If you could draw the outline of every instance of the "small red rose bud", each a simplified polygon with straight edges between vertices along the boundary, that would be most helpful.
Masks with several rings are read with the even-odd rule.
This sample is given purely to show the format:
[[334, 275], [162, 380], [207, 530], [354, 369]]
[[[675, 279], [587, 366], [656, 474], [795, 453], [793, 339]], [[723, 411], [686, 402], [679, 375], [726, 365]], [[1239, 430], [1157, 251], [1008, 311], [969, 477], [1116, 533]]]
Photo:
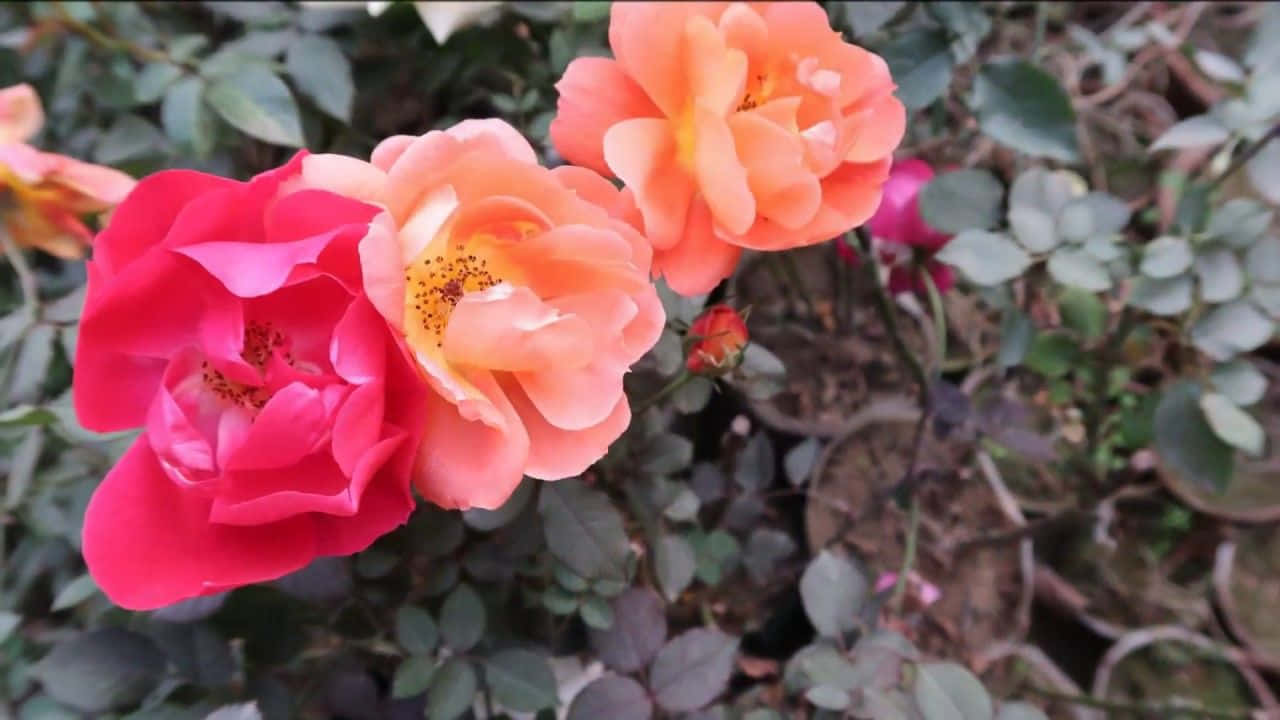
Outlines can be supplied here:
[[741, 315], [730, 306], [721, 304], [708, 309], [691, 324], [688, 337], [694, 341], [685, 364], [690, 372], [703, 374], [717, 374], [735, 367], [741, 362], [743, 350], [749, 339], [748, 329]]

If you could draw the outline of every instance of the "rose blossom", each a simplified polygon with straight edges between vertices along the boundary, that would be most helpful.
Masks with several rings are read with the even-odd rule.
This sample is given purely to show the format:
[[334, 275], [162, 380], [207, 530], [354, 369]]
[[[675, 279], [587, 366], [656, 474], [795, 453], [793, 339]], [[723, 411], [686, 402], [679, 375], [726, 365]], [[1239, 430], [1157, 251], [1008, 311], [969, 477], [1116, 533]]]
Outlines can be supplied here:
[[83, 553], [94, 580], [114, 602], [129, 609], [147, 609], [249, 583], [273, 579], [300, 568], [316, 556], [351, 554], [403, 522], [413, 507], [409, 477], [424, 418], [420, 410], [425, 390], [406, 354], [363, 292], [357, 244], [386, 219], [377, 207], [323, 191], [298, 188], [303, 152], [285, 166], [241, 183], [191, 171], [162, 171], [140, 182], [95, 242], [75, 363], [74, 400], [80, 420], [91, 430], [112, 431], [141, 426], [145, 430], [103, 481], [89, 503], [83, 529]]
[[313, 155], [303, 163], [306, 181], [388, 207], [397, 232], [372, 234], [361, 243], [367, 293], [384, 318], [401, 331], [434, 391], [418, 410], [430, 418], [414, 481], [422, 496], [446, 508], [497, 507], [507, 499], [523, 475], [548, 480], [579, 474], [601, 457], [631, 421], [622, 381], [627, 369], [656, 343], [665, 315], [649, 278], [650, 246], [627, 220], [638, 221], [630, 196], [589, 170], [569, 166], [550, 170], [539, 166], [533, 149], [514, 128], [499, 120], [468, 120], [446, 131], [388, 138], [374, 150], [371, 164], [336, 155]]
[[695, 341], [689, 352], [686, 365], [690, 372], [716, 374], [735, 367], [741, 362], [743, 350], [749, 339], [748, 330], [742, 316], [730, 306], [722, 304], [709, 308], [691, 324], [688, 335]]
[[63, 258], [80, 258], [93, 234], [79, 218], [84, 215], [105, 212], [121, 201], [134, 186], [135, 181], [127, 175], [110, 168], [89, 164], [58, 154], [42, 152], [25, 143], [42, 127], [44, 117], [39, 98], [29, 84], [20, 84], [0, 90], [0, 192], [5, 198], [0, 204], [5, 229], [17, 245], [36, 248]]
[[[926, 289], [919, 273], [921, 268], [928, 272], [939, 292], [946, 292], [954, 286], [954, 275], [951, 267], [933, 258], [953, 236], [936, 230], [927, 224], [920, 212], [918, 202], [920, 192], [934, 176], [934, 169], [921, 159], [912, 158], [896, 162], [884, 187], [884, 198], [879, 208], [867, 224], [875, 250], [881, 263], [889, 268], [888, 289], [893, 293], [914, 292], [925, 293]], [[841, 238], [836, 246], [839, 253], [848, 262], [856, 265], [858, 258]]]
[[825, 11], [814, 2], [746, 3], [613, 3], [608, 37], [616, 59], [587, 58], [574, 59], [559, 82], [558, 113], [549, 130], [556, 147], [568, 161], [619, 177], [633, 191], [654, 249], [654, 268], [681, 294], [706, 293], [734, 270], [742, 249], [779, 250], [826, 241], [868, 220], [879, 204], [882, 185], [905, 126], [905, 107], [892, 95], [895, 86], [881, 57], [845, 42], [830, 28]]

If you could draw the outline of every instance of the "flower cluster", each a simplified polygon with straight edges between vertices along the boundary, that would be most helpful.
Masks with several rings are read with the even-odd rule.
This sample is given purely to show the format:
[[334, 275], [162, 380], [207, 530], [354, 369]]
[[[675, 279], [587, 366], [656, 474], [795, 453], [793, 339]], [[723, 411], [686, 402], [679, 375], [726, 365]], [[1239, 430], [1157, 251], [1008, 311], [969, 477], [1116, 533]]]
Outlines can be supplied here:
[[[242, 183], [191, 171], [163, 171], [138, 183], [95, 242], [73, 379], [76, 409], [87, 428], [104, 431], [142, 427], [143, 433], [97, 489], [86, 514], [83, 551], [96, 582], [119, 605], [139, 609], [282, 576], [317, 556], [355, 553], [407, 519], [417, 494], [444, 508], [497, 508], [525, 476], [549, 481], [580, 474], [603, 456], [632, 420], [622, 377], [658, 340], [666, 320], [651, 278], [661, 274], [678, 293], [705, 293], [732, 272], [742, 249], [779, 250], [828, 240], [868, 220], [878, 207], [905, 117], [883, 60], [841, 40], [816, 3], [615, 3], [609, 32], [616, 60], [578, 59], [567, 68], [551, 136], [571, 165], [548, 170], [518, 131], [498, 120], [467, 120], [446, 130], [384, 139], [368, 159], [302, 152], [283, 166]], [[712, 374], [739, 363], [747, 331], [737, 313], [723, 307], [691, 329], [690, 372]]]

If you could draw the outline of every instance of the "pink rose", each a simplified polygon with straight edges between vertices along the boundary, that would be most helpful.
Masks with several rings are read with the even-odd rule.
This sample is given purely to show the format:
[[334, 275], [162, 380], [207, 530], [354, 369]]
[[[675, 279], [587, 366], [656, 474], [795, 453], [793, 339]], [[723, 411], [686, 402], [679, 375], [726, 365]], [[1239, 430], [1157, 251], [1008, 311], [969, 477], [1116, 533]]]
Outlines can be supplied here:
[[163, 171], [140, 182], [96, 241], [75, 364], [74, 399], [80, 420], [92, 430], [113, 431], [142, 426], [145, 430], [97, 489], [87, 509], [83, 532], [84, 557], [96, 582], [115, 603], [130, 609], [150, 609], [194, 596], [276, 578], [300, 568], [316, 556], [354, 554], [405, 520], [415, 504], [408, 484], [423, 423], [424, 388], [405, 351], [363, 292], [358, 244], [385, 217], [377, 207], [320, 190], [300, 188], [301, 153], [288, 164], [243, 183], [189, 171]]

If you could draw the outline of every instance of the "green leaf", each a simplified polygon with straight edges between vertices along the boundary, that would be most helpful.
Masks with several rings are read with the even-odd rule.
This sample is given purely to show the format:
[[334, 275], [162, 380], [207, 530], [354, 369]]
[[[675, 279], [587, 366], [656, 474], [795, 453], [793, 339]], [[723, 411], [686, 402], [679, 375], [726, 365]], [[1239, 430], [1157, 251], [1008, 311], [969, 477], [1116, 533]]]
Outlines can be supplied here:
[[668, 534], [659, 538], [654, 547], [654, 569], [664, 594], [672, 602], [682, 593], [692, 580], [696, 569], [696, 561], [693, 548], [683, 537]]
[[951, 32], [952, 38], [950, 49], [957, 63], [967, 62], [974, 54], [982, 40], [989, 34], [992, 26], [991, 19], [980, 3], [943, 2], [924, 4], [925, 9], [944, 27]]
[[1265, 146], [1247, 162], [1245, 168], [1246, 174], [1254, 188], [1263, 198], [1273, 205], [1280, 205], [1280, 141], [1274, 140], [1267, 142]]
[[137, 76], [134, 89], [135, 97], [140, 104], [150, 104], [159, 100], [164, 95], [166, 90], [182, 76], [183, 72], [181, 67], [167, 62], [153, 62], [144, 66]]
[[590, 643], [606, 666], [618, 672], [629, 673], [638, 670], [651, 660], [663, 645], [667, 631], [666, 615], [661, 601], [657, 594], [646, 588], [630, 588], [612, 600], [613, 616], [621, 619], [606, 630], [588, 629], [588, 636]]
[[807, 481], [821, 451], [822, 447], [821, 443], [816, 437], [808, 437], [795, 445], [785, 454], [783, 463], [785, 473], [791, 485], [798, 487], [802, 485]]
[[749, 538], [744, 553], [743, 564], [753, 581], [758, 585], [766, 585], [772, 577], [778, 563], [795, 552], [796, 546], [790, 535], [784, 532], [770, 528], [755, 528]]
[[1030, 346], [1035, 333], [1030, 318], [1021, 309], [1011, 306], [1004, 311], [1002, 318], [1000, 334], [1001, 342], [997, 357], [997, 363], [1003, 369], [1014, 367], [1022, 362]]
[[350, 63], [336, 42], [324, 35], [308, 34], [289, 46], [286, 57], [286, 69], [300, 91], [306, 95], [323, 111], [333, 117], [346, 123], [350, 122], [355, 92]]
[[1110, 289], [1112, 285], [1111, 278], [1105, 266], [1089, 253], [1082, 249], [1067, 246], [1056, 248], [1048, 259], [1047, 268], [1056, 281], [1066, 286], [1092, 292], [1100, 292]]
[[1267, 442], [1265, 432], [1254, 418], [1224, 395], [1210, 392], [1201, 394], [1199, 403], [1213, 432], [1223, 441], [1254, 457], [1262, 456]]
[[1119, 232], [1128, 224], [1131, 214], [1127, 203], [1109, 194], [1102, 192], [1090, 192], [1080, 197], [1074, 198], [1060, 209], [1057, 221], [1057, 232], [1064, 239], [1075, 242], [1082, 242], [1092, 239], [1113, 235]]
[[819, 685], [809, 688], [805, 693], [805, 698], [811, 703], [818, 707], [835, 711], [842, 711], [850, 705], [851, 699], [848, 692], [839, 688], [823, 685]]
[[1200, 281], [1200, 290], [1202, 299], [1211, 303], [1221, 303], [1238, 297], [1244, 289], [1244, 273], [1234, 252], [1226, 248], [1218, 248], [1197, 254], [1194, 264], [1195, 272]]
[[56, 612], [76, 606], [96, 593], [98, 588], [92, 577], [86, 572], [65, 585], [59, 592], [53, 601], [51, 611]]
[[714, 382], [708, 378], [702, 377], [694, 377], [676, 390], [671, 399], [672, 404], [681, 414], [691, 414], [701, 411], [710, 399], [714, 388]]
[[620, 580], [627, 578], [626, 561], [630, 549], [628, 538], [623, 528], [621, 516], [604, 493], [588, 488], [578, 480], [564, 480], [546, 484], [541, 487], [539, 508], [549, 549], [563, 563], [581, 577], [593, 580], [602, 577]]
[[1142, 259], [1139, 268], [1143, 275], [1156, 279], [1167, 279], [1181, 274], [1191, 267], [1193, 260], [1190, 244], [1185, 238], [1170, 236], [1162, 236], [1150, 242], [1144, 247]]
[[735, 460], [734, 481], [746, 492], [759, 492], [772, 486], [775, 476], [775, 454], [772, 442], [768, 434], [762, 431], [754, 433]]
[[786, 368], [779, 358], [757, 342], [749, 342], [744, 349], [742, 363], [729, 378], [732, 383], [751, 399], [762, 400], [769, 399], [784, 389], [786, 380]]
[[1036, 335], [1029, 348], [1023, 362], [1029, 368], [1049, 378], [1061, 377], [1075, 367], [1081, 360], [1082, 351], [1079, 342], [1069, 334], [1061, 332], [1049, 332]]
[[598, 720], [605, 718], [612, 720], [650, 720], [653, 710], [652, 703], [643, 687], [632, 678], [611, 674], [606, 674], [587, 685], [574, 698], [568, 710], [567, 720]]
[[945, 30], [938, 28], [920, 28], [899, 34], [881, 49], [881, 55], [889, 66], [891, 74], [897, 85], [896, 94], [908, 110], [916, 110], [927, 106], [940, 97], [950, 84], [954, 64], [949, 38]]
[[966, 169], [939, 174], [919, 192], [919, 209], [923, 218], [931, 227], [946, 233], [957, 233], [971, 229], [989, 229], [999, 222], [1004, 190], [1000, 182], [988, 171], [977, 169]]
[[696, 710], [706, 705], [726, 690], [732, 673], [739, 643], [739, 639], [711, 629], [696, 628], [679, 635], [661, 649], [651, 664], [649, 674], [649, 686], [658, 705], [670, 712], [686, 712]]
[[1058, 302], [1059, 311], [1065, 326], [1077, 331], [1086, 341], [1100, 338], [1105, 331], [1107, 324], [1107, 308], [1095, 294], [1075, 289], [1067, 289], [1060, 296]]
[[234, 127], [258, 139], [274, 144], [296, 147], [305, 145], [297, 106], [285, 83], [267, 69], [259, 65], [248, 65], [229, 75], [216, 80], [208, 89], [205, 95], [207, 101], [221, 117]]
[[1208, 237], [1223, 240], [1234, 248], [1241, 249], [1251, 246], [1263, 236], [1271, 224], [1275, 214], [1253, 200], [1245, 198], [1234, 198], [1215, 209], [1210, 218], [1206, 230]]
[[1034, 167], [1020, 173], [1010, 189], [1009, 208], [1024, 207], [1037, 209], [1055, 219], [1064, 207], [1073, 199], [1085, 195], [1087, 188], [1085, 182], [1079, 175], [1067, 170], [1050, 170], [1040, 167]]
[[589, 627], [601, 630], [607, 630], [614, 624], [615, 618], [612, 608], [606, 599], [597, 595], [589, 595], [584, 600], [578, 610], [583, 622]]
[[437, 666], [435, 658], [427, 655], [416, 655], [406, 659], [398, 666], [393, 676], [391, 693], [393, 698], [400, 699], [416, 696], [426, 691], [429, 687], [435, 674]]
[[1263, 345], [1272, 335], [1275, 323], [1244, 298], [1219, 306], [1198, 320], [1191, 329], [1191, 340], [1197, 347], [1215, 360], [1224, 361], [1240, 353], [1253, 350]]
[[688, 466], [692, 460], [693, 446], [691, 441], [678, 434], [667, 432], [654, 436], [644, 449], [641, 468], [644, 472], [656, 475], [664, 475], [677, 472]]
[[113, 627], [76, 635], [56, 645], [32, 670], [32, 675], [39, 680], [48, 694], [64, 705], [89, 713], [99, 713], [132, 705], [141, 699], [159, 683], [165, 668], [165, 657], [150, 640], [143, 636], [120, 628]]
[[584, 23], [590, 23], [600, 21], [608, 18], [610, 14], [611, 4], [608, 0], [577, 0], [572, 7], [572, 17], [575, 22]]
[[[244, 703], [232, 704], [222, 706], [205, 717], [204, 720], [262, 720], [263, 716], [257, 700]], [[129, 715], [130, 720], [142, 720], [135, 715]]]
[[126, 114], [118, 117], [108, 130], [101, 135], [95, 147], [94, 158], [96, 162], [109, 165], [118, 165], [128, 161], [155, 155], [162, 151], [166, 141], [164, 135], [150, 123], [137, 115]]
[[958, 664], [947, 662], [917, 664], [913, 693], [924, 720], [991, 720], [994, 711], [991, 698], [979, 680], [969, 671]]
[[1197, 65], [1205, 75], [1212, 79], [1222, 83], [1243, 84], [1246, 78], [1243, 69], [1232, 59], [1222, 54], [1203, 49], [1197, 48], [1193, 56]]
[[1006, 59], [988, 62], [982, 66], [975, 83], [971, 102], [983, 132], [1012, 149], [1037, 157], [1048, 157], [1064, 162], [1075, 162], [1078, 158], [1075, 131], [1075, 116], [1070, 99], [1053, 76], [1024, 60]]
[[440, 630], [448, 646], [458, 652], [464, 652], [472, 647], [483, 637], [486, 624], [486, 613], [481, 597], [468, 585], [462, 582], [445, 598], [440, 615]]
[[21, 624], [22, 616], [16, 613], [8, 611], [0, 611], [0, 644], [4, 643], [17, 627]]
[[404, 605], [398, 609], [395, 621], [395, 632], [397, 641], [406, 652], [412, 655], [429, 653], [434, 650], [439, 639], [439, 632], [436, 624], [429, 613], [418, 607], [411, 605]]
[[1245, 261], [1250, 278], [1257, 282], [1271, 284], [1280, 283], [1280, 240], [1274, 236], [1269, 235], [1260, 239], [1251, 246], [1246, 254]]
[[1008, 220], [1012, 234], [1023, 247], [1032, 252], [1046, 252], [1053, 249], [1061, 240], [1057, 232], [1054, 217], [1039, 208], [1024, 206], [1010, 207], [1008, 214]]
[[553, 707], [557, 701], [557, 683], [551, 667], [541, 654], [522, 649], [512, 649], [499, 652], [485, 662], [485, 679], [498, 702], [509, 709], [521, 712], [536, 712], [544, 708]]
[[1191, 306], [1193, 283], [1190, 276], [1184, 275], [1178, 277], [1157, 280], [1145, 277], [1135, 278], [1128, 300], [1129, 304], [1160, 316], [1171, 316], [1179, 314]]
[[19, 507], [23, 502], [32, 483], [33, 478], [45, 445], [45, 433], [42, 427], [36, 426], [26, 430], [17, 446], [12, 452], [5, 493], [4, 508], [11, 511]]
[[215, 121], [203, 98], [206, 85], [204, 79], [197, 77], [189, 77], [178, 81], [167, 90], [161, 106], [161, 119], [165, 132], [173, 142], [191, 147], [199, 157], [206, 156], [213, 148], [215, 140]]
[[446, 661], [433, 675], [428, 692], [426, 715], [429, 720], [452, 720], [460, 716], [470, 708], [476, 694], [477, 686], [476, 674], [470, 663], [464, 659], [453, 657]]
[[1042, 710], [1035, 706], [1025, 702], [1002, 702], [998, 713], [995, 720], [1048, 720], [1048, 718]]
[[939, 260], [956, 267], [971, 281], [980, 286], [990, 286], [999, 284], [1021, 275], [1031, 263], [1031, 257], [1006, 235], [979, 230], [968, 230], [956, 235], [935, 257]]
[[857, 627], [857, 618], [868, 596], [869, 584], [862, 572], [848, 559], [824, 549], [811, 561], [801, 577], [799, 589], [805, 611], [818, 634], [824, 637], [838, 637]]
[[1160, 150], [1213, 146], [1226, 141], [1230, 135], [1230, 130], [1212, 115], [1205, 114], [1187, 118], [1171, 126], [1150, 145], [1150, 152], [1156, 152]]
[[1214, 367], [1209, 379], [1215, 387], [1239, 406], [1249, 406], [1261, 400], [1265, 393], [1268, 383], [1266, 376], [1247, 360], [1237, 359]]
[[862, 38], [875, 33], [883, 27], [907, 4], [901, 1], [873, 2], [847, 2], [840, 2], [846, 19], [851, 27], [856, 38]]
[[1226, 486], [1232, 476], [1234, 461], [1231, 447], [1218, 438], [1208, 423], [1199, 406], [1201, 388], [1193, 381], [1181, 380], [1166, 388], [1156, 408], [1153, 424], [1156, 451], [1169, 470], [1200, 487], [1218, 492]]
[[537, 482], [525, 477], [505, 502], [498, 509], [488, 510], [476, 508], [468, 510], [462, 512], [463, 521], [469, 527], [482, 532], [491, 532], [505, 526], [516, 518], [528, 503], [535, 493]]

